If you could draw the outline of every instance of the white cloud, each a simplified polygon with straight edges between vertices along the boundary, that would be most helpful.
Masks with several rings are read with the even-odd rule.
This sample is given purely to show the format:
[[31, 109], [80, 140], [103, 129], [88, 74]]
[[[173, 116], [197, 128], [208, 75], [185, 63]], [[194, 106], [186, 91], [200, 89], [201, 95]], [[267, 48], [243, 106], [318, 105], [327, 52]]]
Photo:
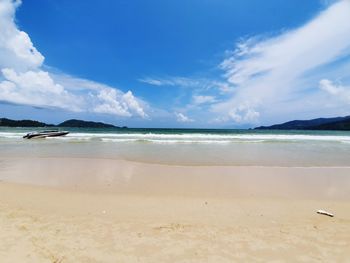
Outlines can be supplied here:
[[143, 101], [135, 97], [131, 91], [125, 93], [117, 89], [104, 84], [103, 84], [89, 80], [73, 77], [69, 75], [60, 73], [61, 74], [51, 74], [55, 82], [59, 83], [72, 93], [79, 94], [80, 98], [83, 95], [86, 105], [85, 111], [110, 114], [119, 116], [130, 117], [135, 115], [144, 118], [148, 118], [148, 116], [143, 109], [149, 106]]
[[335, 84], [331, 81], [327, 79], [322, 79], [319, 83], [319, 85], [320, 89], [326, 92], [337, 100], [342, 101], [348, 104], [350, 104], [350, 87], [346, 87], [341, 85], [337, 85]]
[[195, 121], [182, 113], [175, 113], [176, 118], [178, 122], [185, 123], [193, 122]]
[[146, 77], [148, 78], [139, 79], [139, 81], [150, 85], [159, 86], [170, 86], [189, 87], [194, 87], [200, 85], [201, 83], [199, 80], [195, 79], [188, 78], [184, 77], [178, 77], [158, 78], [154, 78]]
[[255, 123], [260, 115], [260, 113], [248, 107], [245, 107], [241, 105], [241, 106], [231, 109], [229, 113], [228, 112], [229, 117], [237, 123]]
[[21, 3], [21, 1], [1, 0], [0, 5], [0, 68], [7, 67], [14, 68], [12, 69], [23, 71], [31, 69], [35, 69], [41, 66], [44, 60], [44, 58], [39, 51], [37, 51], [30, 39], [28, 35], [24, 32], [19, 30], [16, 25], [14, 21], [15, 13], [16, 9]]
[[58, 74], [51, 73], [43, 69], [44, 56], [35, 48], [28, 34], [18, 29], [14, 21], [16, 9], [20, 6], [21, 1], [4, 0], [0, 0], [0, 101], [4, 101], [26, 105], [46, 107], [54, 107], [72, 111], [82, 111], [109, 114], [126, 117], [137, 116], [147, 119], [147, 115], [144, 110], [145, 103], [133, 95], [131, 91], [124, 93], [116, 88], [92, 81], [73, 77], [62, 73]]
[[216, 101], [215, 97], [213, 96], [198, 95], [194, 95], [193, 98], [193, 103], [196, 105], [212, 103]]
[[[224, 71], [228, 82], [235, 87], [234, 95], [224, 102], [213, 105], [212, 112], [229, 117], [235, 121], [249, 121], [259, 116], [265, 121], [271, 118], [277, 111], [280, 116], [296, 116], [306, 111], [313, 112], [319, 114], [324, 101], [317, 101], [317, 103], [307, 103], [318, 97], [319, 89], [317, 89], [318, 81], [325, 74], [325, 70], [321, 71], [319, 67], [325, 67], [350, 54], [350, 0], [342, 0], [330, 6], [312, 20], [296, 30], [288, 31], [276, 36], [262, 39], [257, 37], [249, 39], [238, 44], [237, 49], [226, 59], [221, 63], [221, 67]], [[248, 108], [248, 111], [241, 112], [241, 108]], [[309, 91], [313, 87], [312, 93]]]
[[144, 118], [148, 118], [147, 114], [146, 114], [138, 101], [133, 95], [131, 91], [129, 91], [125, 93], [122, 98], [123, 105], [136, 113], [140, 116]]
[[171, 86], [174, 85], [173, 82], [168, 82], [168, 81], [166, 82], [163, 80], [151, 78], [146, 78], [142, 79], [139, 79], [139, 81], [147, 84], [156, 86], [171, 85]]
[[27, 71], [23, 73], [17, 73], [14, 69], [4, 68], [1, 71], [5, 80], [0, 83], [0, 99], [3, 100], [19, 104], [47, 107], [56, 107], [74, 111], [81, 111], [81, 99], [78, 97], [68, 92], [60, 85], [55, 83], [47, 72], [39, 70], [40, 71]]
[[338, 1], [340, 0], [320, 0], [321, 4], [327, 6], [333, 4]]
[[129, 117], [131, 116], [130, 112], [127, 109], [117, 98], [117, 92], [113, 89], [101, 89], [98, 93], [97, 97], [101, 103], [100, 103], [93, 108], [93, 111], [99, 113], [106, 113]]
[[174, 76], [176, 77], [160, 78], [154, 78], [146, 77], [148, 78], [139, 79], [140, 82], [155, 86], [171, 86], [189, 88], [193, 88], [197, 89], [204, 90], [214, 89], [219, 90], [220, 93], [227, 93], [232, 92], [233, 88], [229, 83], [222, 81], [215, 80], [204, 78], [192, 78], [182, 77]]

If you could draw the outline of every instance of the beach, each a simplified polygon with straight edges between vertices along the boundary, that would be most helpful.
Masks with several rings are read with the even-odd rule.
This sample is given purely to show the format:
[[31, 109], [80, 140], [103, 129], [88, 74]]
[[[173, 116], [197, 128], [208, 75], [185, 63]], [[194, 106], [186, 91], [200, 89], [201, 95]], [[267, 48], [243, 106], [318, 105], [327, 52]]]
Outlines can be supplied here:
[[[1, 207], [0, 220], [2, 226], [0, 258], [2, 262], [239, 262], [243, 261], [256, 262], [346, 262], [349, 256], [349, 203], [309, 200], [297, 200], [249, 198], [182, 197], [168, 196], [101, 195], [77, 193], [25, 186], [1, 184]], [[332, 218], [317, 215], [315, 209], [321, 207], [336, 212], [336, 217]]]
[[[286, 165], [277, 162], [273, 165], [248, 163], [241, 165], [216, 162], [207, 165], [198, 162], [201, 158], [190, 159], [190, 155], [200, 149], [201, 143], [176, 143], [176, 149], [166, 148], [170, 145], [139, 142], [113, 142], [113, 146], [96, 140], [77, 142], [70, 138], [53, 140], [22, 141], [8, 134], [2, 138], [0, 161], [0, 262], [7, 262], [267, 262], [347, 262], [349, 257], [350, 235], [350, 170], [342, 156], [329, 157], [330, 163], [318, 163], [311, 154], [302, 164], [295, 158]], [[157, 155], [152, 156], [153, 160], [139, 159], [139, 155], [114, 156], [114, 147], [124, 148], [143, 147], [144, 152], [166, 145], [162, 149], [171, 155], [182, 151], [190, 163], [166, 163], [166, 158], [157, 162]], [[308, 144], [309, 152], [318, 151], [317, 156], [323, 156], [330, 147], [323, 147], [322, 141], [304, 140], [300, 142], [284, 142], [286, 151], [291, 147], [298, 148], [300, 144]], [[267, 145], [281, 143], [276, 141], [245, 143], [235, 141], [225, 146], [229, 149], [249, 145], [249, 150]], [[329, 141], [323, 142], [346, 151], [349, 144]], [[222, 145], [204, 143], [214, 151], [223, 150]], [[320, 209], [333, 213], [334, 217], [317, 214]], [[347, 140], [343, 134], [340, 140]]]
[[143, 1], [111, 0], [107, 1], [0, 0], [0, 263], [271, 263], [350, 263], [350, 0], [277, 1], [185, 1]]
[[[35, 185], [0, 182], [1, 215], [1, 262], [220, 262], [251, 261], [262, 262], [266, 260], [280, 262], [346, 262], [349, 255], [350, 235], [350, 213], [348, 168], [271, 168], [249, 167], [173, 167], [111, 160], [85, 159], [59, 159], [42, 158], [38, 159], [11, 160], [18, 164], [18, 170], [13, 168], [8, 172], [17, 183], [26, 169], [27, 179], [31, 176]], [[69, 179], [69, 175], [89, 175], [81, 184]], [[336, 214], [333, 218], [317, 214], [319, 208]], [[95, 164], [100, 173], [91, 170]], [[48, 183], [38, 187], [39, 181]], [[304, 183], [299, 177], [307, 177]], [[115, 172], [119, 166], [120, 173]], [[63, 174], [64, 178], [57, 176]]]

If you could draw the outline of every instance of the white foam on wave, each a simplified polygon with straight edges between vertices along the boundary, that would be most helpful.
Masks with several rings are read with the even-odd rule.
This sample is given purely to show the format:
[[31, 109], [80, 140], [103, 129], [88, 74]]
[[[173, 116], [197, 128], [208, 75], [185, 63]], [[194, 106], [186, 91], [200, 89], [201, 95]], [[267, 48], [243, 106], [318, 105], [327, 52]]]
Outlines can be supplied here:
[[141, 140], [135, 139], [123, 139], [107, 138], [102, 138], [101, 140], [104, 142], [136, 142]]
[[22, 138], [24, 134], [23, 133], [9, 132], [0, 132], [0, 138], [6, 138], [10, 139], [17, 138]]
[[147, 142], [151, 143], [168, 144], [183, 144], [200, 143], [209, 144], [213, 143], [218, 144], [225, 144], [234, 142], [231, 140], [179, 140], [159, 139], [120, 139], [106, 138], [102, 138], [102, 141], [105, 142]]
[[[337, 142], [350, 144], [350, 136], [342, 135], [316, 135], [294, 134], [219, 134], [197, 133], [180, 133], [176, 134], [156, 133], [75, 133], [73, 132], [64, 137], [56, 137], [50, 138], [51, 140], [74, 141], [92, 141], [113, 142], [117, 143], [126, 142], [145, 142], [169, 144], [184, 143], [215, 143], [219, 144], [236, 143], [252, 143], [275, 142], [290, 142], [313, 141]], [[0, 132], [0, 138], [11, 139], [20, 139], [25, 134], [18, 132]]]
[[237, 142], [242, 141], [258, 142], [273, 141], [325, 141], [350, 142], [350, 136], [324, 135], [320, 135], [282, 134], [193, 134], [169, 134], [147, 133], [117, 133], [113, 134], [109, 133], [76, 133], [74, 134], [69, 134], [67, 138], [72, 137], [79, 138], [83, 137], [96, 138], [100, 138], [106, 141], [116, 141], [129, 140], [127, 141], [136, 140], [141, 140], [156, 141], [160, 140], [167, 141], [210, 141], [233, 141]]

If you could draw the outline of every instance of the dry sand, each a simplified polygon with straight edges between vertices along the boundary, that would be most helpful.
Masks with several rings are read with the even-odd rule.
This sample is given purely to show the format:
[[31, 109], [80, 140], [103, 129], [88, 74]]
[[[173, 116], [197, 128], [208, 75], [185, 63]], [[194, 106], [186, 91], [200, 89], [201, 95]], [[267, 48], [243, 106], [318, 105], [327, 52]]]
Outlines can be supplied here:
[[[42, 158], [38, 159], [0, 159], [0, 222], [0, 262], [183, 262], [350, 262], [350, 213], [349, 168], [195, 167], [167, 166], [135, 163], [114, 160]], [[319, 208], [335, 213], [333, 218], [316, 214]], [[42, 186], [29, 185], [41, 183]]]

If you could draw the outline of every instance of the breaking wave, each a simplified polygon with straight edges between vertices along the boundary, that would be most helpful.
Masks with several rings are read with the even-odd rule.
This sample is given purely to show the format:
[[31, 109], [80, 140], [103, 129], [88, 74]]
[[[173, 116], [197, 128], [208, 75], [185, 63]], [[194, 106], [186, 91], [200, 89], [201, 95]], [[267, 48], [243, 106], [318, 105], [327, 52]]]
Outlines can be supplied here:
[[[219, 133], [139, 133], [102, 133], [72, 132], [64, 137], [60, 137], [50, 138], [50, 140], [69, 141], [99, 141], [109, 143], [148, 143], [171, 144], [189, 144], [193, 143], [214, 144], [245, 143], [251, 143], [296, 142], [311, 142], [315, 141], [332, 142], [336, 142], [350, 144], [350, 135], [337, 135], [289, 134], [240, 133], [240, 134], [230, 133], [221, 134]], [[24, 132], [5, 132], [0, 132], [0, 140], [6, 140], [10, 141], [22, 139]]]

